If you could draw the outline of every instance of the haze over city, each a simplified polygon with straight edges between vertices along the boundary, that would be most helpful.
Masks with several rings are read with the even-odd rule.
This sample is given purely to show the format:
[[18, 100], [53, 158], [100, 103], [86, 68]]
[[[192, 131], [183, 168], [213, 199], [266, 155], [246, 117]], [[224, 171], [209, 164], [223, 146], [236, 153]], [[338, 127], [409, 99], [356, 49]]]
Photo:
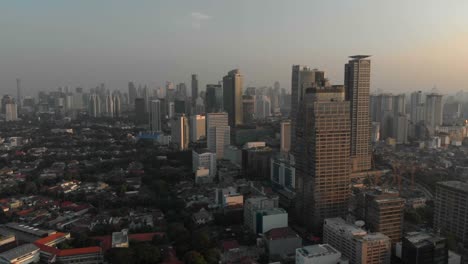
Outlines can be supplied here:
[[118, 0], [92, 1], [3, 1], [0, 10], [0, 30], [3, 34], [0, 49], [0, 91], [13, 94], [16, 88], [15, 78], [21, 78], [25, 94], [64, 86], [89, 88], [103, 82], [111, 89], [125, 90], [130, 80], [154, 86], [163, 86], [166, 81], [188, 82], [191, 73], [198, 73], [201, 87], [220, 80], [224, 73], [238, 67], [245, 76], [245, 86], [270, 86], [278, 80], [283, 88], [290, 89], [290, 69], [292, 64], [304, 64], [324, 70], [331, 81], [338, 84], [343, 82], [343, 58], [350, 54], [372, 54], [373, 62], [371, 90], [402, 92], [410, 90], [431, 90], [435, 85], [440, 93], [449, 93], [468, 88], [463, 78], [468, 70], [465, 63], [468, 59], [468, 1], [462, 1], [321, 1], [207, 1], [122, 1]]

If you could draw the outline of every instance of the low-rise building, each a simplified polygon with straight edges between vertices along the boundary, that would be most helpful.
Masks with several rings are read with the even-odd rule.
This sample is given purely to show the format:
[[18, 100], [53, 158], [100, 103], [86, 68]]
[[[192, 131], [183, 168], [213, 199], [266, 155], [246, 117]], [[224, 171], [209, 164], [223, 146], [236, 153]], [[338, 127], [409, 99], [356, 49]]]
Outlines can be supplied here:
[[342, 255], [337, 249], [328, 244], [320, 244], [316, 245], [311, 245], [296, 249], [296, 253], [295, 262], [297, 264], [349, 264], [348, 260], [344, 257]]
[[288, 227], [288, 213], [284, 209], [280, 208], [271, 208], [269, 209], [262, 209], [254, 211], [254, 233], [264, 233], [271, 230], [271, 229]]
[[35, 263], [39, 262], [39, 248], [33, 244], [29, 243], [30, 244], [24, 244], [20, 246], [14, 248], [0, 254], [0, 264], [22, 264]]
[[383, 234], [379, 233], [368, 233], [361, 228], [353, 224], [347, 222], [341, 218], [329, 218], [324, 220], [323, 237], [323, 242], [331, 245], [341, 251], [344, 256], [349, 259], [350, 264], [390, 264], [391, 250], [391, 239]]
[[447, 239], [430, 233], [422, 232], [410, 232], [403, 238], [402, 243], [402, 262], [405, 264], [431, 264], [448, 263], [448, 248]]
[[272, 229], [265, 233], [263, 238], [266, 248], [267, 252], [271, 258], [271, 256], [279, 256], [283, 258], [293, 255], [294, 256], [296, 249], [302, 247], [302, 240], [297, 233], [288, 227], [283, 227], [281, 228], [276, 228]]

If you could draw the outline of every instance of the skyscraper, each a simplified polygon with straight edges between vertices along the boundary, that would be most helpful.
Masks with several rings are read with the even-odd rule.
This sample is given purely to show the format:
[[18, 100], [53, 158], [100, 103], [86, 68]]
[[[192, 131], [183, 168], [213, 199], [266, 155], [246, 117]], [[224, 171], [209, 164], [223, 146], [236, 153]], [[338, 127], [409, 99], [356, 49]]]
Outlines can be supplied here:
[[115, 117], [120, 117], [121, 115], [121, 96], [120, 92], [116, 91], [114, 91], [112, 95], [113, 107], [114, 118]]
[[334, 87], [326, 87], [308, 88], [298, 109], [296, 133], [296, 144], [293, 149], [296, 165], [296, 175], [298, 182], [297, 212], [306, 228], [320, 233], [324, 218], [341, 216], [347, 212], [347, 205], [350, 194], [349, 186], [350, 182], [350, 103], [344, 100], [344, 89], [341, 85]]
[[135, 104], [135, 100], [137, 97], [137, 91], [135, 86], [133, 82], [129, 82], [128, 85], [128, 90], [129, 100], [130, 108], [133, 109], [135, 107], [134, 102]]
[[370, 123], [369, 102], [370, 80], [371, 61], [369, 60], [367, 55], [358, 55], [349, 57], [352, 59], [345, 65], [345, 78], [346, 100], [350, 102], [351, 108], [351, 157], [352, 171], [355, 172], [366, 171], [371, 169]]
[[94, 93], [90, 95], [89, 102], [89, 115], [93, 117], [100, 117], [101, 115], [101, 102], [100, 97], [98, 94]]
[[291, 147], [294, 148], [296, 139], [295, 135], [296, 125], [297, 116], [299, 107], [302, 102], [305, 91], [306, 88], [315, 87], [321, 87], [325, 86], [326, 80], [324, 76], [324, 72], [316, 69], [312, 69], [306, 66], [296, 65], [292, 65], [292, 78], [291, 87], [292, 91], [291, 98], [291, 111], [290, 115], [291, 119]]
[[113, 99], [110, 93], [108, 93], [105, 97], [104, 103], [104, 107], [103, 108], [105, 116], [110, 117], [114, 117], [114, 110]]
[[218, 160], [224, 158], [224, 148], [226, 145], [230, 145], [230, 128], [228, 124], [228, 114], [223, 112], [221, 113], [208, 113], [206, 117], [207, 143], [207, 147], [211, 152], [215, 152]]
[[21, 85], [21, 81], [18, 77], [16, 80], [17, 86], [17, 98], [16, 102], [18, 107], [21, 108], [22, 106], [22, 96]]
[[265, 119], [270, 116], [271, 116], [271, 102], [269, 98], [267, 96], [263, 95], [258, 95], [256, 96], [255, 107], [255, 118], [258, 119]]
[[190, 139], [193, 143], [201, 139], [206, 137], [206, 123], [205, 116], [203, 115], [192, 115], [190, 118]]
[[250, 95], [244, 95], [242, 96], [243, 104], [243, 119], [246, 124], [250, 123], [254, 121], [255, 113], [255, 97]]
[[281, 138], [280, 147], [281, 152], [282, 152], [286, 153], [290, 151], [291, 145], [291, 122], [289, 121], [285, 121], [281, 122], [280, 134]]
[[442, 119], [443, 115], [442, 113], [443, 109], [442, 104], [442, 98], [443, 96], [439, 94], [431, 93], [426, 96], [425, 121], [426, 126], [429, 131], [430, 134], [433, 135], [437, 128], [442, 125]]
[[14, 102], [10, 102], [12, 103], [7, 103], [5, 106], [5, 121], [15, 121], [18, 119], [17, 112], [17, 108], [18, 108], [16, 103]]
[[229, 72], [223, 79], [223, 105], [224, 109], [228, 114], [229, 126], [234, 127], [243, 124], [242, 96], [243, 82], [243, 77], [238, 69], [236, 69]]
[[171, 127], [171, 134], [172, 142], [176, 149], [180, 151], [183, 151], [188, 149], [189, 143], [189, 125], [187, 117], [183, 114], [179, 115], [175, 115], [177, 116], [172, 120]]
[[453, 235], [457, 241], [463, 245], [464, 250], [468, 250], [468, 209], [467, 205], [468, 197], [468, 185], [466, 182], [456, 181], [437, 182], [434, 203], [434, 229], [445, 235]]
[[162, 125], [161, 124], [161, 104], [160, 100], [151, 100], [150, 103], [150, 110], [149, 114], [150, 128], [151, 132], [155, 133], [156, 132], [160, 132], [161, 130]]
[[196, 104], [196, 100], [198, 97], [198, 92], [199, 94], [198, 87], [198, 79], [196, 74], [192, 74], [191, 79], [191, 93], [192, 101], [192, 105], [194, 108]]
[[217, 96], [221, 91], [222, 90], [222, 86], [218, 84], [207, 84], [206, 89], [206, 112], [209, 113], [218, 112], [221, 110], [221, 106], [218, 102]]

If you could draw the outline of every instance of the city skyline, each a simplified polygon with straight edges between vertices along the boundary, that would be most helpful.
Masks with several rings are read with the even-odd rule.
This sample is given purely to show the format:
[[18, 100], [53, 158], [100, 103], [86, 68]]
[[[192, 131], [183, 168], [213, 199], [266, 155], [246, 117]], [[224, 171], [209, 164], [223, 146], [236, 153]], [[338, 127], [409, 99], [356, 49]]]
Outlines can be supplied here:
[[[50, 90], [62, 86], [91, 88], [102, 82], [112, 89], [124, 91], [129, 81], [147, 84], [151, 87], [163, 86], [166, 81], [190, 83], [191, 74], [198, 74], [200, 91], [209, 83], [217, 83], [228, 70], [239, 67], [245, 76], [244, 88], [250, 86], [271, 86], [275, 80], [289, 91], [290, 67], [295, 64], [306, 64], [324, 70], [333, 83], [343, 84], [342, 61], [348, 54], [371, 53], [374, 62], [371, 91], [382, 90], [396, 92], [411, 90], [430, 90], [435, 86], [444, 94], [464, 89], [463, 74], [467, 69], [462, 63], [468, 59], [468, 38], [466, 30], [468, 23], [463, 11], [468, 9], [468, 3], [457, 1], [440, 4], [436, 1], [414, 1], [403, 5], [365, 1], [354, 1], [350, 3], [317, 3], [298, 0], [296, 5], [278, 2], [269, 6], [243, 1], [232, 3], [201, 1], [196, 3], [169, 3], [157, 1], [142, 1], [137, 4], [117, 1], [93, 2], [65, 3], [52, 0], [26, 4], [15, 2], [6, 3], [0, 11], [0, 28], [4, 34], [4, 43], [0, 49], [0, 90], [16, 95], [16, 78], [22, 79], [22, 96], [34, 94], [40, 90]], [[230, 10], [235, 10], [243, 17], [239, 21]], [[224, 28], [232, 28], [232, 32], [226, 32]]]

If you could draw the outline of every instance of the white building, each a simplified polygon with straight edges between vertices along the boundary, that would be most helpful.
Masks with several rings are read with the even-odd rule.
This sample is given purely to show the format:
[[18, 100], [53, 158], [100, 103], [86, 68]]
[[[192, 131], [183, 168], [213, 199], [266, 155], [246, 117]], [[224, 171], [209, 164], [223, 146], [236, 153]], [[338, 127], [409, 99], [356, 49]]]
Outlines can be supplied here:
[[196, 172], [199, 168], [204, 168], [209, 169], [209, 174], [211, 177], [215, 177], [217, 172], [216, 155], [216, 153], [213, 153], [206, 149], [202, 149], [200, 150], [192, 150], [192, 172]]
[[258, 210], [270, 209], [277, 208], [279, 203], [279, 200], [278, 196], [267, 197], [265, 196], [254, 196], [256, 197], [251, 197], [245, 201], [244, 208], [244, 225], [246, 225], [249, 229], [253, 231], [256, 230], [255, 227], [255, 212]]
[[216, 188], [215, 191], [215, 203], [220, 206], [223, 207], [238, 207], [238, 206], [242, 207], [244, 203], [243, 195], [237, 192], [236, 188], [232, 187], [227, 187], [229, 188]]
[[0, 254], [0, 264], [21, 264], [38, 263], [40, 259], [40, 251], [38, 247], [33, 244], [24, 244], [14, 248]]
[[361, 228], [353, 224], [347, 222], [341, 218], [329, 218], [324, 220], [323, 233], [323, 242], [331, 245], [342, 252], [343, 256], [349, 259], [349, 264], [390, 264], [391, 250], [391, 242], [390, 238], [380, 233], [368, 233]]
[[17, 112], [17, 104], [15, 103], [9, 103], [5, 105], [5, 120], [8, 121], [15, 121], [18, 119]]
[[206, 118], [207, 140], [207, 146], [209, 150], [216, 153], [218, 159], [222, 159], [224, 156], [224, 149], [226, 145], [230, 145], [230, 128], [228, 124], [228, 113], [208, 113]]
[[190, 117], [190, 141], [195, 142], [201, 139], [206, 137], [206, 120], [204, 115], [194, 115]]
[[270, 116], [271, 116], [271, 102], [267, 95], [258, 95], [256, 96], [255, 109], [255, 115], [256, 119], [264, 119]]
[[342, 257], [342, 253], [330, 245], [328, 244], [319, 244], [315, 245], [311, 245], [296, 249], [295, 263], [298, 264], [347, 264], [349, 263], [346, 258]]
[[254, 226], [253, 233], [264, 233], [269, 231], [272, 229], [279, 228], [288, 227], [288, 213], [282, 208], [272, 208], [268, 209], [262, 209], [254, 211]]
[[291, 191], [295, 191], [296, 182], [294, 162], [292, 158], [285, 158], [278, 156], [280, 157], [275, 157], [271, 159], [271, 166], [270, 177], [271, 181]]

